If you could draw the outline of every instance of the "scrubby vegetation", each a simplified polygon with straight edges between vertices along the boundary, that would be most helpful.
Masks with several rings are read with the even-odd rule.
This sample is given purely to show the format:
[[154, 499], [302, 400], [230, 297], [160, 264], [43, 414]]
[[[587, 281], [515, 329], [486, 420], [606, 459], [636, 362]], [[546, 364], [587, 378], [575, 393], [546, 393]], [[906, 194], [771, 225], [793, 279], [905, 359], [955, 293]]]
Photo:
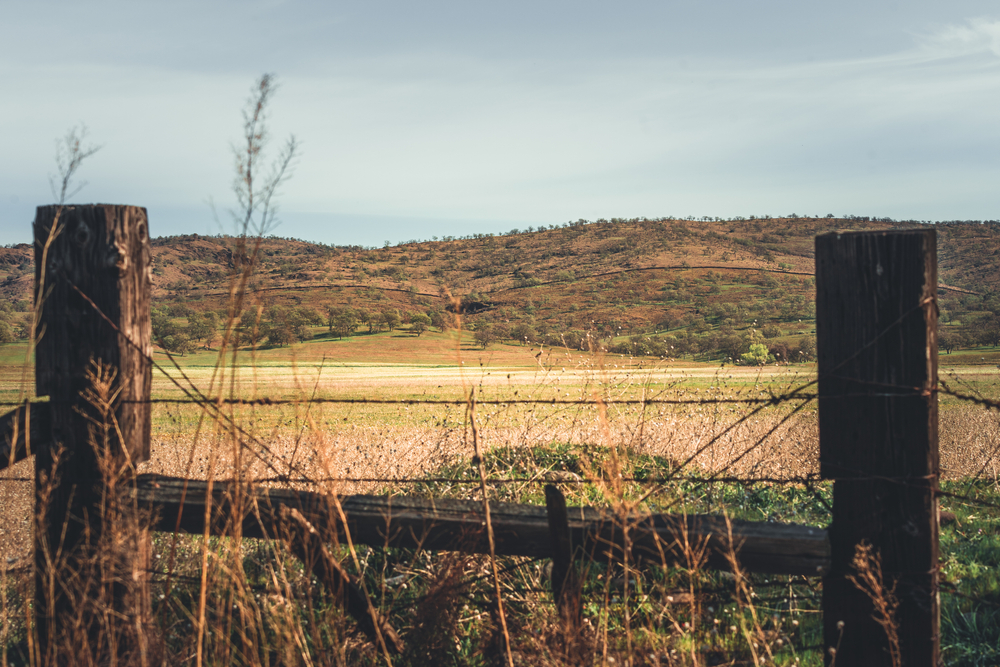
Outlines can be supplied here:
[[[921, 223], [870, 219], [790, 216], [726, 220], [672, 218], [583, 221], [503, 234], [416, 241], [381, 248], [337, 247], [275, 237], [263, 239], [249, 284], [254, 306], [240, 323], [241, 344], [283, 346], [313, 338], [322, 324], [339, 338], [402, 329], [416, 337], [433, 327], [440, 330], [448, 324], [447, 311], [462, 310], [481, 347], [502, 343], [607, 350], [618, 354], [755, 364], [809, 361], [815, 353], [812, 236], [829, 230], [909, 228]], [[192, 235], [154, 239], [154, 297], [158, 312], [157, 340], [166, 348], [183, 353], [212, 344], [228, 314], [228, 279], [243, 270], [246, 259], [233, 238]], [[966, 349], [995, 354], [1000, 338], [1000, 222], [939, 222], [941, 349], [945, 355]], [[24, 335], [23, 319], [33, 275], [30, 246], [0, 249], [0, 287], [6, 302], [0, 309], [0, 342]]]

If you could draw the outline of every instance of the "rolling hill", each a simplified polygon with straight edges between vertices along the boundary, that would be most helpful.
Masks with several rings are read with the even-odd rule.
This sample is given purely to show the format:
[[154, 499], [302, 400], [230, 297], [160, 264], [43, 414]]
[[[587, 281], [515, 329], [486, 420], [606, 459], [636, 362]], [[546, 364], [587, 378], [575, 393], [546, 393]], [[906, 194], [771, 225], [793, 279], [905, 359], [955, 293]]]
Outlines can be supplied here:
[[[752, 342], [765, 343], [778, 358], [796, 353], [808, 358], [814, 325], [813, 236], [831, 230], [915, 228], [921, 223], [884, 220], [790, 217], [759, 219], [645, 219], [584, 221], [502, 234], [416, 241], [380, 248], [330, 246], [283, 238], [245, 239], [193, 235], [153, 239], [154, 306], [173, 317], [180, 328], [193, 313], [215, 311], [224, 320], [234, 279], [255, 257], [246, 307], [261, 307], [258, 324], [282, 311], [315, 310], [325, 320], [329, 311], [354, 313], [358, 324], [387, 310], [400, 313], [404, 329], [415, 313], [428, 313], [439, 327], [461, 298], [467, 328], [493, 332], [492, 339], [537, 342], [575, 347], [599, 344], [622, 353], [734, 358]], [[937, 223], [942, 318], [957, 347], [990, 343], [979, 335], [1000, 321], [1000, 222]], [[0, 249], [0, 290], [10, 318], [27, 308], [33, 277], [31, 247], [25, 244]]]

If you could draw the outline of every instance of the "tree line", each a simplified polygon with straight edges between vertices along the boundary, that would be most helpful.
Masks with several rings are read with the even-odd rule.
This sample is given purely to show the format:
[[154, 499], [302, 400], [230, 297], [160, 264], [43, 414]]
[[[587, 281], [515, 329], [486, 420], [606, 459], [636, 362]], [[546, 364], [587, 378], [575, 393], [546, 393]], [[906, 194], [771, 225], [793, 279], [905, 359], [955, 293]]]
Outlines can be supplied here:
[[[313, 338], [313, 328], [325, 325], [329, 333], [341, 339], [358, 334], [359, 330], [366, 327], [369, 334], [395, 330], [405, 323], [409, 332], [419, 336], [433, 326], [443, 330], [447, 325], [447, 317], [439, 311], [401, 313], [393, 307], [377, 311], [331, 304], [320, 310], [305, 306], [290, 307], [277, 305], [253, 307], [246, 309], [230, 322], [230, 314], [226, 311], [197, 311], [184, 304], [172, 304], [152, 309], [152, 329], [154, 342], [171, 353], [186, 354], [201, 348], [208, 348], [226, 333], [226, 328], [231, 326], [230, 343], [239, 347], [265, 345], [275, 347], [283, 347]], [[187, 323], [177, 322], [183, 318]]]

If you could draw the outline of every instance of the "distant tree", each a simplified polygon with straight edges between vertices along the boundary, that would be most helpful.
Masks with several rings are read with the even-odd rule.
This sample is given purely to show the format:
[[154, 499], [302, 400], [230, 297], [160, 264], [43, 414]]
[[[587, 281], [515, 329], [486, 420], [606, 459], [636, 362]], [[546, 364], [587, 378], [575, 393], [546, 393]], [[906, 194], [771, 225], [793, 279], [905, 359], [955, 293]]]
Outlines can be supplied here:
[[782, 331], [780, 327], [776, 324], [772, 323], [768, 323], [763, 327], [762, 332], [763, 336], [769, 339], [778, 337], [782, 335]]
[[394, 309], [389, 309], [382, 312], [380, 315], [381, 322], [385, 324], [389, 332], [394, 330], [400, 323], [401, 319], [399, 313]]
[[302, 307], [290, 309], [279, 306], [272, 306], [266, 310], [266, 325], [264, 329], [268, 343], [272, 345], [283, 346], [311, 338], [308, 326], [322, 324], [323, 320], [319, 313], [313, 309]]
[[447, 326], [448, 315], [439, 311], [435, 310], [428, 313], [432, 326], [437, 328], [443, 332]]
[[192, 352], [196, 346], [184, 332], [177, 332], [158, 341], [161, 347], [169, 352], [182, 355]]
[[978, 339], [982, 344], [994, 347], [1000, 345], [1000, 324], [994, 319], [981, 328], [978, 333]]
[[17, 339], [22, 340], [28, 340], [32, 336], [33, 316], [30, 314], [26, 314], [18, 320], [17, 320], [14, 328], [14, 332]]
[[734, 361], [734, 362], [740, 359], [742, 355], [747, 349], [747, 344], [744, 338], [737, 334], [732, 329], [724, 330], [720, 334], [717, 342], [718, 348], [724, 356]]
[[411, 316], [411, 330], [419, 337], [431, 324], [431, 318], [424, 314], [419, 313]]
[[185, 303], [171, 303], [166, 308], [166, 313], [171, 317], [178, 318], [191, 316], [195, 311], [190, 306]]
[[571, 270], [563, 270], [556, 273], [554, 277], [555, 281], [564, 282], [571, 282], [575, 280], [575, 273]]
[[156, 309], [151, 310], [151, 324], [153, 340], [162, 345], [160, 341], [177, 333], [179, 330], [171, 317], [166, 310]]
[[663, 312], [656, 322], [656, 330], [669, 330], [677, 327], [683, 324], [684, 315], [683, 311], [672, 309]]
[[361, 308], [354, 310], [357, 321], [362, 324], [368, 326], [369, 333], [372, 333], [374, 325], [372, 314], [368, 310]]
[[750, 345], [749, 350], [740, 357], [741, 364], [750, 365], [761, 366], [767, 363], [775, 362], [775, 358], [769, 354], [768, 349], [763, 343], [755, 343]]
[[326, 322], [329, 332], [333, 332], [334, 328], [334, 322], [338, 316], [343, 312], [343, 308], [339, 306], [330, 304], [326, 308]]
[[193, 341], [201, 341], [205, 347], [210, 346], [217, 333], [219, 324], [218, 315], [213, 311], [207, 311], [203, 313], [192, 313], [188, 318], [188, 325], [185, 330], [185, 334]]
[[538, 337], [537, 332], [534, 327], [527, 323], [520, 323], [512, 327], [510, 335], [512, 340], [516, 340], [519, 344], [532, 343], [536, 341]]
[[295, 343], [298, 340], [294, 333], [294, 329], [285, 323], [267, 326], [267, 343], [281, 347]]
[[795, 348], [789, 350], [790, 360], [794, 362], [813, 361], [816, 357], [816, 341], [814, 337], [801, 337]]
[[784, 363], [788, 363], [790, 359], [789, 350], [786, 344], [779, 342], [774, 342], [769, 344], [768, 345], [768, 353], [774, 357], [778, 361]]
[[939, 348], [944, 349], [947, 354], [951, 353], [958, 345], [960, 341], [960, 337], [950, 330], [945, 329], [943, 330], [939, 330], [938, 337], [938, 342]]
[[318, 326], [324, 324], [324, 317], [316, 310], [305, 306], [301, 306], [294, 309], [291, 317], [298, 324], [305, 326]]
[[333, 321], [331, 328], [341, 339], [351, 335], [357, 327], [357, 321], [353, 312], [349, 310], [342, 310]]
[[0, 343], [10, 343], [15, 341], [14, 329], [7, 320], [0, 320]]
[[474, 335], [475, 341], [485, 349], [491, 344], [496, 341], [496, 335], [493, 325], [486, 324], [476, 328]]
[[245, 310], [241, 315], [237, 330], [239, 344], [255, 346], [259, 344], [263, 339], [267, 337], [267, 329], [266, 324], [263, 320], [263, 309], [259, 307]]

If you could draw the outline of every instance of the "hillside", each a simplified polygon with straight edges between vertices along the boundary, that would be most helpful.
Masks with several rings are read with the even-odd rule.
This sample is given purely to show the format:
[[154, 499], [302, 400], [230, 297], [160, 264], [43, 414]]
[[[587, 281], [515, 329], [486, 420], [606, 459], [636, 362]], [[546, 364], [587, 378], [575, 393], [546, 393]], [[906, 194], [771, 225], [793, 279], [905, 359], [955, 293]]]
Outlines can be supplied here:
[[[754, 342], [765, 343], [775, 355], [809, 357], [814, 314], [813, 235], [832, 230], [913, 228], [919, 223], [855, 219], [790, 218], [714, 220], [640, 219], [569, 223], [542, 229], [408, 243], [377, 249], [325, 246], [292, 239], [268, 238], [250, 241], [241, 251], [238, 239], [195, 235], [153, 239], [154, 304], [172, 319], [173, 330], [182, 331], [192, 314], [213, 311], [225, 318], [232, 280], [254, 255], [257, 259], [250, 283], [248, 307], [261, 306], [261, 330], [297, 309], [317, 311], [298, 333], [350, 311], [356, 334], [376, 329], [380, 312], [398, 311], [404, 328], [414, 314], [427, 313], [438, 327], [452, 305], [446, 294], [465, 300], [465, 327], [491, 332], [479, 341], [514, 340], [587, 347], [597, 342], [616, 351], [663, 356], [738, 357]], [[990, 343], [981, 334], [1000, 322], [1000, 223], [937, 223], [940, 282], [942, 315], [954, 347]], [[26, 308], [33, 277], [31, 247], [23, 245], [0, 249], [0, 290], [10, 315]]]

